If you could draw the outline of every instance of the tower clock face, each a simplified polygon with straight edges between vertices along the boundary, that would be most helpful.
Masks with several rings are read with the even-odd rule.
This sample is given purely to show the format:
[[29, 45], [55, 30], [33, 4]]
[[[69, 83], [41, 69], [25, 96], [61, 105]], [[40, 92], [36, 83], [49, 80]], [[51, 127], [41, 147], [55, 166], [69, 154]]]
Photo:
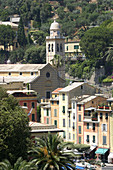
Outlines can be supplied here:
[[48, 71], [46, 74], [47, 79], [48, 78], [50, 77], [50, 73]]

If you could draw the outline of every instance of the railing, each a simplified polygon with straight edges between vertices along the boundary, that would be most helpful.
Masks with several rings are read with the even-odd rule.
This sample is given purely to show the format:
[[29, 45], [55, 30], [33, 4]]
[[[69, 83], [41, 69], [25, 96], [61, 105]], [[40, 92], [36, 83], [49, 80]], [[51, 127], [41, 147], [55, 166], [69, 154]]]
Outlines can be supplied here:
[[107, 106], [98, 106], [98, 109], [103, 109], [106, 110], [104, 109], [111, 110], [111, 107]]
[[41, 99], [41, 103], [48, 103], [50, 100], [51, 99]]

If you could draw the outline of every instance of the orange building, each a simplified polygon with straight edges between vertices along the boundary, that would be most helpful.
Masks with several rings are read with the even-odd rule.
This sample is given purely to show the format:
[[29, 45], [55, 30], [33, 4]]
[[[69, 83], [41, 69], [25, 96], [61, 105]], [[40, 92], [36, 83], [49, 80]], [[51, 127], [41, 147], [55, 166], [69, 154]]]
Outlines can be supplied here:
[[51, 124], [52, 124], [59, 128], [59, 90], [63, 89], [62, 88], [58, 88], [52, 92], [52, 98], [50, 99], [51, 111]]
[[98, 128], [99, 128], [98, 134], [99, 134], [98, 136], [99, 140], [98, 147], [97, 151], [95, 152], [97, 156], [97, 158], [99, 158], [103, 160], [104, 161], [108, 159], [109, 152], [110, 148], [110, 121], [111, 107], [107, 106], [98, 106], [97, 113], [98, 111], [99, 120], [99, 124]]
[[99, 122], [98, 120], [98, 116], [95, 110], [96, 110], [97, 106], [101, 103], [107, 103], [106, 100], [106, 98], [99, 95], [100, 96], [96, 95], [95, 96], [83, 95], [85, 96], [78, 97], [77, 102], [77, 143], [87, 144], [92, 145], [97, 145], [98, 143], [98, 136], [97, 138], [98, 130], [98, 126]]

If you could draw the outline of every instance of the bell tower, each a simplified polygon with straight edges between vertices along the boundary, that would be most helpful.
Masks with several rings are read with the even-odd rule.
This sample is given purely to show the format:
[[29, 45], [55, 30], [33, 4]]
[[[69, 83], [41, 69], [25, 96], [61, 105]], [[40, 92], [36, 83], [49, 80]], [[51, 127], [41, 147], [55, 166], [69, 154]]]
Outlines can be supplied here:
[[61, 61], [63, 61], [61, 66], [61, 63], [59, 66], [57, 63], [57, 67], [58, 71], [60, 77], [64, 79], [65, 77], [65, 46], [64, 48], [65, 42], [65, 37], [61, 36], [60, 33], [60, 26], [58, 22], [56, 22], [55, 18], [54, 21], [51, 25], [50, 28], [50, 36], [47, 36], [46, 39], [46, 63], [51, 63], [49, 64], [53, 65], [53, 61], [54, 59], [54, 63], [58, 62], [58, 59], [56, 62], [55, 59], [55, 55], [58, 55], [59, 56], [59, 60]]

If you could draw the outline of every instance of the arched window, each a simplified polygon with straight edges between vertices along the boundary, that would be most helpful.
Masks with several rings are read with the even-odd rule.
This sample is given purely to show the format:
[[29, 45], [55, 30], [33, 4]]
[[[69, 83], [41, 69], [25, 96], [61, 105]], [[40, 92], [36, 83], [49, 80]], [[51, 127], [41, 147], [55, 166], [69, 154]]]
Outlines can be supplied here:
[[62, 44], [60, 44], [60, 50], [62, 53]]
[[54, 51], [53, 48], [53, 43], [51, 49], [52, 49], [52, 53]]
[[57, 44], [57, 52], [59, 52], [59, 44]]
[[50, 52], [50, 44], [48, 44], [48, 52]]

